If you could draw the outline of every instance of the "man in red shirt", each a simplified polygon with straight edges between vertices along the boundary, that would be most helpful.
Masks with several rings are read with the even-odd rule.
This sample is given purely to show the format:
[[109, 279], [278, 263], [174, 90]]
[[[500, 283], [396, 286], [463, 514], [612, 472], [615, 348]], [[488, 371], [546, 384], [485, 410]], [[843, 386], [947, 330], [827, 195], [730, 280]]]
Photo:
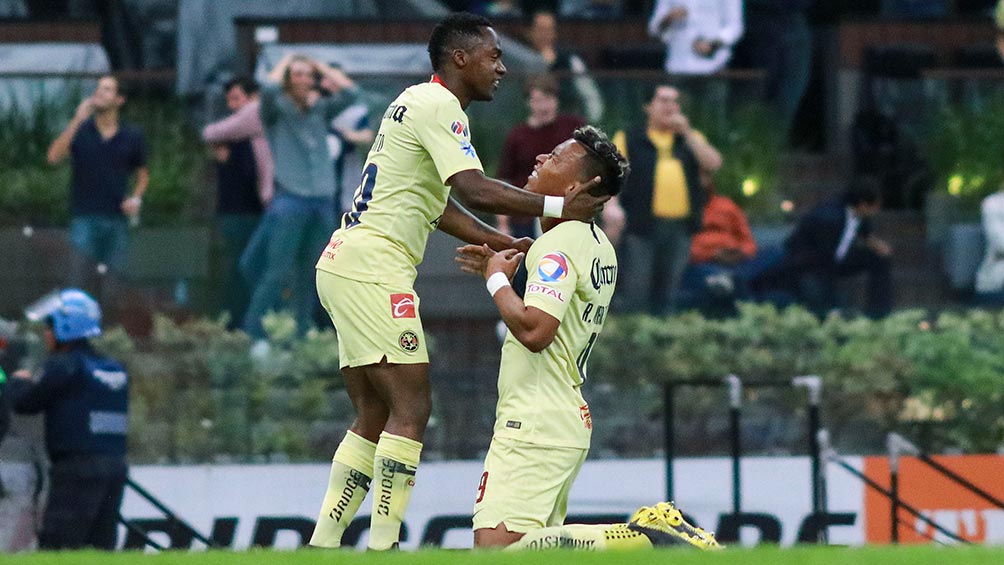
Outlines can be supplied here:
[[758, 269], [756, 258], [757, 246], [744, 213], [730, 198], [717, 193], [712, 178], [703, 173], [700, 179], [709, 197], [703, 212], [703, 227], [691, 237], [690, 262], [682, 284], [686, 301], [693, 306], [703, 309], [723, 306], [731, 312], [733, 300], [749, 300], [753, 298], [749, 282]]
[[[559, 84], [553, 75], [539, 75], [530, 78], [527, 83], [527, 104], [531, 113], [525, 123], [518, 124], [509, 132], [503, 147], [496, 177], [516, 186], [523, 186], [534, 169], [539, 155], [550, 153], [553, 148], [569, 138], [576, 129], [586, 124], [583, 118], [575, 115], [559, 114]], [[535, 217], [498, 216], [499, 230], [518, 238], [536, 236]]]

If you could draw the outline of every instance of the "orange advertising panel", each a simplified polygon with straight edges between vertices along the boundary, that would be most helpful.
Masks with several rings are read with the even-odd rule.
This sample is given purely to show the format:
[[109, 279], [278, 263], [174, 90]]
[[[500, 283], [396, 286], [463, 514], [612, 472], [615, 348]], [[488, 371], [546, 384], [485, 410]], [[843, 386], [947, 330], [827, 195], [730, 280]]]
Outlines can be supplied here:
[[[977, 543], [1004, 543], [1004, 510], [965, 488], [915, 457], [901, 457], [899, 471], [899, 496], [901, 501], [913, 507], [940, 526], [964, 539]], [[999, 500], [1004, 500], [1004, 455], [966, 455], [962, 456], [934, 456], [932, 459]], [[865, 492], [865, 531], [867, 543], [891, 543], [891, 506], [888, 498], [868, 487]], [[952, 544], [952, 539], [900, 507], [898, 535], [900, 543], [929, 543], [934, 540]], [[866, 457], [864, 461], [864, 474], [887, 490], [890, 485], [889, 462], [887, 457]]]

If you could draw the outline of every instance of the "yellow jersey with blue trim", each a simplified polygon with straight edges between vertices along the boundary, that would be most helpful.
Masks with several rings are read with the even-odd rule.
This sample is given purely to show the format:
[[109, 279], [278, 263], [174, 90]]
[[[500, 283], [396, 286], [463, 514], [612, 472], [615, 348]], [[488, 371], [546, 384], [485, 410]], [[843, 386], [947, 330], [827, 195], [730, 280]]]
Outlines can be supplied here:
[[499, 395], [494, 435], [542, 445], [589, 449], [592, 425], [590, 410], [579, 389], [587, 377], [587, 364], [590, 353], [604, 325], [616, 283], [617, 261], [614, 249], [604, 233], [595, 224], [576, 221], [565, 221], [550, 229], [534, 242], [526, 256], [527, 282], [524, 299], [525, 306], [541, 310], [561, 322], [550, 346], [537, 353], [530, 351], [509, 333], [503, 345], [498, 384]]
[[446, 180], [463, 170], [484, 170], [472, 143], [468, 118], [456, 97], [441, 83], [433, 81], [412, 86], [403, 91], [387, 108], [361, 174], [360, 183], [354, 194], [352, 210], [343, 216], [340, 227], [333, 233], [317, 264], [318, 269], [351, 279], [366, 282], [413, 283], [430, 234], [438, 226], [451, 192]]

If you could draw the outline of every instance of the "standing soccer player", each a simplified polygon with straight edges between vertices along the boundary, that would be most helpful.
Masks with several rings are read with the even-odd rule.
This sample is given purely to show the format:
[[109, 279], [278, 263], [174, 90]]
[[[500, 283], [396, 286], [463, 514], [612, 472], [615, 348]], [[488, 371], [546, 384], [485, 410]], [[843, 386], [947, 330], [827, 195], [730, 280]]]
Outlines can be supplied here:
[[395, 547], [415, 478], [431, 404], [426, 344], [413, 285], [429, 234], [437, 228], [463, 241], [496, 249], [529, 249], [530, 239], [517, 240], [481, 222], [452, 199], [451, 192], [468, 207], [491, 213], [590, 219], [609, 197], [588, 194], [597, 178], [579, 184], [564, 197], [538, 195], [487, 177], [471, 141], [465, 108], [474, 100], [490, 101], [505, 71], [499, 40], [487, 19], [460, 12], [444, 19], [434, 28], [428, 47], [434, 73], [432, 81], [407, 88], [386, 110], [355, 194], [352, 212], [346, 213], [317, 264], [317, 291], [338, 332], [341, 371], [357, 417], [334, 454], [329, 483], [310, 544], [322, 547], [339, 547], [342, 535], [374, 482], [375, 487], [368, 548], [382, 550]]
[[[473, 520], [475, 546], [544, 549], [563, 547], [595, 550], [640, 548], [685, 542], [703, 548], [718, 547], [712, 535], [688, 524], [670, 502], [640, 509], [628, 524], [564, 525], [569, 491], [589, 450], [592, 427], [590, 410], [580, 391], [586, 378], [588, 358], [607, 317], [617, 277], [617, 261], [612, 243], [594, 223], [546, 218], [540, 221], [544, 232], [526, 254], [528, 277], [524, 299], [509, 284], [524, 255], [515, 249], [495, 252], [485, 247], [469, 245], [459, 249], [462, 270], [486, 276], [488, 288], [509, 331], [503, 346], [498, 388], [499, 393], [494, 434], [478, 489]], [[587, 125], [547, 155], [540, 155], [525, 188], [541, 195], [563, 195], [580, 179], [598, 176], [602, 179], [592, 191], [612, 196], [618, 194], [629, 172], [629, 164], [603, 132]]]

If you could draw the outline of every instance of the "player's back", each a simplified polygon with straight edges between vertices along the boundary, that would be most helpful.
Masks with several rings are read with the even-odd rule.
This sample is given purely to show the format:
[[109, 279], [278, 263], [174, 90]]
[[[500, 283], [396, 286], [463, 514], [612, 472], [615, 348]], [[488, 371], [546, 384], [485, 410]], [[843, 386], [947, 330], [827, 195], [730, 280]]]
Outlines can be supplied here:
[[378, 133], [365, 163], [353, 200], [353, 209], [343, 216], [341, 227], [334, 234], [318, 263], [318, 268], [352, 279], [373, 282], [393, 280], [411, 283], [415, 277], [415, 267], [421, 262], [429, 234], [436, 228], [445, 208], [450, 193], [445, 181], [458, 171], [483, 168], [471, 144], [467, 118], [455, 96], [441, 84], [430, 82], [409, 87], [391, 103], [383, 115]]
[[551, 445], [588, 448], [591, 431], [591, 421], [588, 406], [581, 396], [580, 387], [586, 379], [588, 357], [604, 325], [616, 283], [617, 261], [613, 247], [601, 229], [590, 223], [566, 221], [546, 232], [531, 247], [526, 258], [528, 278], [524, 300], [527, 307], [537, 308], [559, 320], [560, 324], [553, 342], [539, 353], [532, 353], [509, 333], [504, 343], [499, 378], [499, 398], [495, 434], [520, 440]]

